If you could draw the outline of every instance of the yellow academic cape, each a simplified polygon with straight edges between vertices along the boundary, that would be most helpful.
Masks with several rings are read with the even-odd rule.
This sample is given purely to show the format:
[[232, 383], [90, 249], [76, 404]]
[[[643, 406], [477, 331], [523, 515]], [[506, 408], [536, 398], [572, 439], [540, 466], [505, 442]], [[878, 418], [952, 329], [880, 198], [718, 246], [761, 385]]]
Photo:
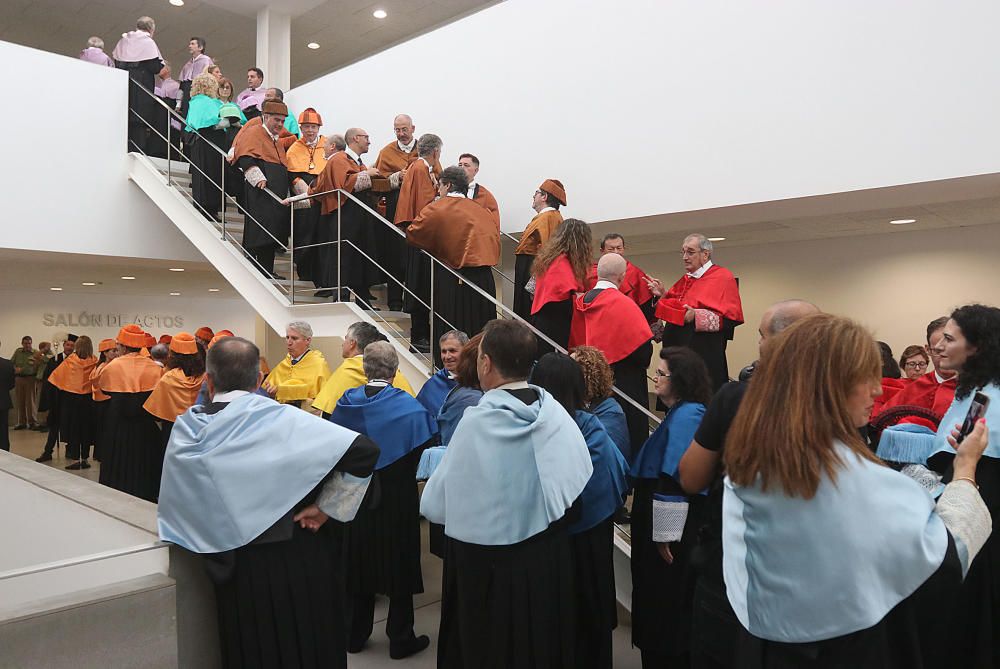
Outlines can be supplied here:
[[265, 379], [265, 384], [279, 387], [283, 383], [291, 379], [295, 379], [304, 382], [309, 386], [308, 397], [317, 397], [321, 389], [330, 377], [331, 372], [323, 354], [317, 350], [309, 350], [298, 363], [292, 366], [290, 354], [276, 366]]
[[[347, 390], [366, 384], [368, 380], [363, 370], [363, 356], [359, 355], [345, 360], [330, 377], [320, 392], [313, 401], [312, 407], [318, 409], [324, 413], [332, 413], [338, 401]], [[404, 376], [398, 370], [393, 381], [393, 386], [415, 396], [414, 391]]]

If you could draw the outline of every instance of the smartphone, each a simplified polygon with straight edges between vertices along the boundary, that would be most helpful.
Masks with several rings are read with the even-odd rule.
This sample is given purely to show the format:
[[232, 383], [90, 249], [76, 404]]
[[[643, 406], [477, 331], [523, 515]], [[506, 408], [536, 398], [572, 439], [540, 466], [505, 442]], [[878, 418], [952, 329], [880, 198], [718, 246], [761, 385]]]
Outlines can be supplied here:
[[956, 442], [961, 443], [973, 430], [977, 421], [985, 417], [987, 408], [989, 404], [989, 397], [977, 391], [974, 396], [972, 403], [962, 425]]

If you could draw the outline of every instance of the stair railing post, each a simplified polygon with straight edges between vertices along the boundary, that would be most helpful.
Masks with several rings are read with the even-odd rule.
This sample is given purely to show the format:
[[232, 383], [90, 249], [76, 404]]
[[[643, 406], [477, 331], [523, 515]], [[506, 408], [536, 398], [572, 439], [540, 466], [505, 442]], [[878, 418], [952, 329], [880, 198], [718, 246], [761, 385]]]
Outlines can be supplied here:
[[226, 215], [226, 197], [225, 184], [226, 164], [226, 160], [225, 156], [221, 156], [221, 178], [220, 176], [221, 182], [220, 188], [221, 194], [221, 224], [223, 239], [225, 235]]
[[428, 255], [428, 262], [430, 266], [430, 299], [429, 336], [428, 340], [431, 351], [431, 368], [435, 368], [435, 361], [433, 351], [433, 343], [435, 340], [435, 334], [434, 327], [436, 316], [436, 312], [434, 307], [435, 299], [434, 281], [435, 269], [435, 261]]
[[167, 160], [166, 181], [166, 185], [170, 187], [171, 171], [171, 122], [170, 115], [167, 114]]
[[340, 300], [342, 288], [341, 267], [342, 269], [342, 244], [343, 242], [341, 234], [341, 211], [342, 205], [339, 191], [336, 196], [338, 201], [337, 214], [337, 247], [336, 251], [337, 265], [337, 272], [336, 301]]
[[290, 240], [289, 244], [290, 248], [290, 266], [289, 270], [290, 286], [291, 301], [294, 306], [295, 302], [295, 261], [294, 257], [295, 251], [294, 226], [294, 204], [289, 204], [290, 214]]

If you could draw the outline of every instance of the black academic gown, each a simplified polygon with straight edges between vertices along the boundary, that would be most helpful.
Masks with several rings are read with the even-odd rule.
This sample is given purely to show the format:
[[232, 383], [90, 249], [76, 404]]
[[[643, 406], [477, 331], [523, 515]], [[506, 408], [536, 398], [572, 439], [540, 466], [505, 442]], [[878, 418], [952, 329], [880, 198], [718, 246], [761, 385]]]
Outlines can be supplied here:
[[160, 431], [153, 416], [142, 407], [152, 391], [132, 393], [107, 393], [110, 397], [105, 410], [100, 483], [154, 503], [158, 497], [164, 452]]
[[163, 62], [159, 57], [136, 62], [116, 62], [117, 68], [127, 70], [130, 79], [128, 100], [130, 108], [128, 122], [128, 151], [139, 151], [145, 153], [148, 149], [149, 127], [155, 127], [157, 105], [152, 96], [154, 91], [155, 77], [163, 68]]
[[[309, 200], [315, 204], [307, 208], [295, 209], [293, 222], [294, 228], [292, 238], [294, 245], [294, 260], [298, 278], [304, 281], [313, 281], [316, 287], [322, 287], [314, 273], [319, 248], [301, 248], [328, 240], [320, 237], [320, 207], [318, 201]], [[289, 179], [290, 183], [300, 177], [307, 185], [312, 186], [316, 180], [317, 176], [307, 172], [289, 172]]]
[[571, 536], [577, 596], [577, 644], [576, 657], [579, 669], [611, 669], [613, 665], [612, 631], [617, 627], [617, 603], [614, 573], [614, 524], [611, 516], [590, 529]]
[[[439, 669], [496, 669], [521, 668], [576, 669], [576, 596], [573, 563], [573, 550], [568, 528], [579, 515], [579, 507], [575, 504], [564, 516], [536, 535], [513, 545], [487, 546], [463, 542], [449, 537], [445, 550], [438, 660]], [[531, 389], [508, 391], [527, 405], [537, 400], [537, 393]]]
[[193, 138], [190, 155], [192, 163], [191, 173], [192, 193], [197, 208], [206, 218], [218, 220], [222, 202], [222, 177], [224, 166], [227, 162], [220, 151], [226, 143], [226, 130], [207, 126], [197, 131], [197, 137]]
[[513, 283], [513, 309], [515, 313], [530, 322], [533, 299], [533, 295], [527, 292], [524, 288], [531, 277], [531, 269], [535, 259], [535, 255], [515, 254], [515, 269]]
[[716, 391], [729, 381], [728, 364], [726, 356], [727, 342], [732, 339], [734, 330], [737, 324], [723, 317], [720, 332], [696, 332], [694, 322], [681, 326], [665, 323], [662, 341], [663, 347], [676, 346], [682, 346], [690, 348], [704, 360], [712, 381], [713, 391]]
[[[538, 312], [531, 316], [531, 322], [537, 329], [554, 341], [564, 349], [568, 349], [574, 309], [573, 299], [549, 302], [542, 307]], [[556, 350], [547, 342], [538, 337], [538, 348], [537, 353], [538, 357]]]
[[[408, 256], [408, 248], [404, 236], [396, 234], [384, 224], [379, 224], [377, 230], [376, 241], [380, 263], [393, 277], [403, 280], [406, 276]], [[403, 309], [404, 292], [401, 286], [390, 279], [387, 279], [387, 302], [390, 310], [398, 311]], [[394, 221], [400, 193], [399, 188], [385, 193], [386, 207], [385, 219], [391, 222]]]
[[97, 428], [95, 420], [94, 402], [91, 393], [81, 394], [60, 390], [59, 394], [60, 414], [60, 433], [66, 443], [66, 458], [73, 460], [87, 460], [90, 456], [91, 447], [95, 442], [95, 435]]
[[[440, 318], [436, 319], [432, 340], [436, 341], [443, 333], [454, 328], [467, 333], [472, 336], [480, 332], [489, 321], [497, 318], [496, 306], [468, 285], [475, 285], [489, 295], [496, 295], [496, 287], [491, 267], [487, 266], [458, 268], [456, 271], [460, 278], [441, 265], [435, 264], [435, 292], [434, 307]], [[439, 363], [439, 351], [435, 351], [435, 358]]]
[[[298, 504], [252, 542], [234, 550], [204, 556], [206, 569], [215, 587], [223, 667], [234, 669], [346, 669], [346, 639], [343, 620], [344, 600], [342, 561], [343, 524], [329, 519], [316, 533], [301, 528], [292, 520], [296, 513], [313, 502], [325, 483], [325, 479]], [[358, 436], [333, 469], [360, 477], [370, 476], [379, 452], [377, 446], [364, 436]], [[213, 403], [204, 408], [207, 413], [217, 413], [228, 403]]]
[[[263, 270], [269, 273], [273, 272], [274, 256], [280, 244], [287, 245], [290, 228], [290, 219], [289, 208], [279, 201], [287, 196], [290, 183], [289, 175], [284, 165], [266, 161], [249, 156], [243, 156], [238, 161], [238, 165], [244, 172], [254, 166], [260, 168], [266, 179], [266, 189], [254, 187], [244, 179], [244, 188], [245, 208], [254, 220], [249, 217], [245, 219], [242, 245], [251, 255], [255, 257]], [[278, 201], [271, 195], [277, 195]]]

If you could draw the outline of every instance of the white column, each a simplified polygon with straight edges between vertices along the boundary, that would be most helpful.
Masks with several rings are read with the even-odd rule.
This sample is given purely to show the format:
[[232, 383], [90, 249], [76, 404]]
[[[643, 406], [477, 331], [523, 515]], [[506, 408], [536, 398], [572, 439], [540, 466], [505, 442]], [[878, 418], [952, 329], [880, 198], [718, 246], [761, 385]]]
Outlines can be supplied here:
[[256, 63], [265, 73], [264, 81], [266, 86], [279, 88], [286, 92], [290, 87], [290, 17], [274, 7], [265, 7], [258, 12], [257, 17]]

